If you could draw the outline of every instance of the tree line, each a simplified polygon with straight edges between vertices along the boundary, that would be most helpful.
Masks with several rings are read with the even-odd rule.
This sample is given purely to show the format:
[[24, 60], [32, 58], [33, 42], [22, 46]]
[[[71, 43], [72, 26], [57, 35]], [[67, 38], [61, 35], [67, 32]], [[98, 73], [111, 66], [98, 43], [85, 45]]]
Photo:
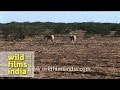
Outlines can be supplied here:
[[67, 34], [71, 32], [71, 31], [82, 30], [87, 32], [85, 33], [89, 35], [100, 34], [102, 36], [104, 36], [110, 34], [111, 31], [116, 31], [115, 36], [120, 36], [120, 24], [116, 23], [102, 23], [88, 22], [84, 22], [80, 23], [76, 22], [72, 23], [61, 23], [45, 22], [20, 22], [22, 23], [18, 22], [13, 22], [9, 23], [4, 23], [6, 24], [0, 23], [0, 30], [1, 34], [5, 37], [3, 38], [7, 38], [8, 35], [10, 35], [14, 34], [16, 39], [24, 39], [26, 36], [31, 37], [35, 35], [39, 35], [52, 34]]

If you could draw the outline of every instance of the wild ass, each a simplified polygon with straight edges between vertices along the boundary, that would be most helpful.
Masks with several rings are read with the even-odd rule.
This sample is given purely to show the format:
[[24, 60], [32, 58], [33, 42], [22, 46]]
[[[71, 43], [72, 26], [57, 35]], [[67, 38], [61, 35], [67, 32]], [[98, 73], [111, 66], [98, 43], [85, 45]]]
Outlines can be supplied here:
[[70, 42], [71, 40], [74, 44], [76, 41], [76, 36], [74, 35], [70, 35]]
[[45, 39], [47, 43], [49, 39], [50, 40], [52, 41], [50, 42], [54, 42], [55, 37], [52, 35], [45, 35], [44, 37], [44, 41]]

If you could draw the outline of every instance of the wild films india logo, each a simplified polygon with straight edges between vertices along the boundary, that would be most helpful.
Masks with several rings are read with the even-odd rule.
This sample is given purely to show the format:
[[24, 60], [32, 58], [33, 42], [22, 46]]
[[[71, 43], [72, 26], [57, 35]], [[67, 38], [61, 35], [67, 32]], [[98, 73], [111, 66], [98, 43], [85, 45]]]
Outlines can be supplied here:
[[4, 52], [0, 52], [0, 76], [3, 77], [34, 77], [34, 52], [28, 51], [23, 51], [22, 52], [18, 51], [20, 52], [16, 51], [11, 52], [13, 51], [6, 51]]

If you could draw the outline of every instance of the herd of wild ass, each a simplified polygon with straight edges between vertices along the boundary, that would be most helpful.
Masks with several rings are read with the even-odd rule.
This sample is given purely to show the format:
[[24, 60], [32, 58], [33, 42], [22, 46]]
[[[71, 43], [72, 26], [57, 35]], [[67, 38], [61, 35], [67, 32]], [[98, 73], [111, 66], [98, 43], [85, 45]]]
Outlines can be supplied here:
[[[45, 42], [51, 41], [53, 43], [55, 39], [55, 36], [53, 35], [45, 35], [43, 39]], [[12, 41], [16, 40], [17, 39], [15, 34], [11, 34], [13, 35], [9, 35], [7, 36], [7, 40]], [[69, 40], [74, 43], [75, 41], [76, 43], [76, 35], [71, 35], [73, 34], [69, 35]], [[1, 35], [0, 38], [3, 38], [5, 36]], [[25, 37], [21, 37], [20, 39], [21, 39]]]
[[[51, 42], [54, 42], [55, 37], [53, 36], [55, 35], [46, 35], [45, 34], [44, 39], [47, 43], [49, 39]], [[75, 42], [76, 42], [76, 36], [74, 35], [70, 35], [69, 39], [70, 37], [70, 41]]]

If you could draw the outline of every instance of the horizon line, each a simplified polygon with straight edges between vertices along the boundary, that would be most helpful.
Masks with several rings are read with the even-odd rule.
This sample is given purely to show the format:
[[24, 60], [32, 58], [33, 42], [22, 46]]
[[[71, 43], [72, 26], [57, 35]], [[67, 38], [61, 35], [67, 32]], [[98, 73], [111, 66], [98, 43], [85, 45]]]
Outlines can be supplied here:
[[12, 21], [10, 22], [0, 22], [0, 24], [4, 24], [13, 23], [37, 23], [35, 22], [44, 23], [67, 23], [65, 24], [69, 23], [67, 24], [72, 23], [105, 23], [116, 24], [120, 24], [120, 21], [119, 23], [115, 22], [99, 22], [91, 21], [79, 22], [58, 22], [46, 21], [22, 21], [24, 22], [20, 21]]

